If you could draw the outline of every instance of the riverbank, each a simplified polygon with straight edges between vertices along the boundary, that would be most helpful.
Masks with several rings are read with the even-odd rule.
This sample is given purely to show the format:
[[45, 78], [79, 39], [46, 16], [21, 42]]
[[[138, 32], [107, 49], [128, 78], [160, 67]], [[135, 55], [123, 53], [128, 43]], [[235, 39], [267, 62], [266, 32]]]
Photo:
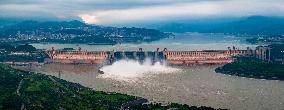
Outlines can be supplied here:
[[284, 80], [284, 64], [275, 63], [262, 61], [253, 57], [239, 57], [237, 61], [230, 63], [224, 65], [224, 66], [216, 68], [215, 70], [217, 73], [221, 73], [226, 74], [238, 76], [252, 78], [260, 79], [275, 80]]

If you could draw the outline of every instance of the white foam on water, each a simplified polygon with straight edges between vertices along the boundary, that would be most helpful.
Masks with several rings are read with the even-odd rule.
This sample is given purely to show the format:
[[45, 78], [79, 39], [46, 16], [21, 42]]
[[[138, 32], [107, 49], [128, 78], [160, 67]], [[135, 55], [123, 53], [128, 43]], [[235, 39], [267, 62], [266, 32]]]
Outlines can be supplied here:
[[100, 70], [104, 72], [104, 74], [99, 75], [99, 78], [107, 78], [116, 80], [121, 81], [135, 81], [139, 79], [143, 79], [143, 78], [157, 74], [165, 74], [176, 73], [182, 70], [180, 70], [180, 69], [167, 66], [165, 63], [156, 62], [155, 64], [151, 64], [151, 60], [147, 60], [142, 64], [137, 61], [131, 60], [121, 60], [115, 62], [111, 65], [107, 65], [103, 66]]

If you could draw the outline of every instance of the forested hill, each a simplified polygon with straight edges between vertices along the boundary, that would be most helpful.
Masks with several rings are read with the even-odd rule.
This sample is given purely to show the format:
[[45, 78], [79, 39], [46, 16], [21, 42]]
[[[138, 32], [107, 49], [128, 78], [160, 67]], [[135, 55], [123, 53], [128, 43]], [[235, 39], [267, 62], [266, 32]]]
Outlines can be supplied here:
[[248, 18], [233, 22], [226, 24], [225, 25], [215, 29], [209, 30], [209, 32], [213, 32], [232, 33], [248, 34], [252, 34], [271, 35], [280, 35], [284, 34], [284, 18], [272, 17], [253, 16], [252, 17], [248, 17]]
[[238, 18], [221, 18], [217, 19], [197, 20], [191, 20], [178, 22], [170, 23], [162, 23], [153, 27], [154, 29], [158, 29], [162, 31], [171, 32], [195, 32], [216, 33], [221, 33], [242, 34], [247, 34], [260, 35], [258, 34], [267, 35], [283, 35], [284, 33], [284, 17], [275, 17], [255, 16], [250, 16], [252, 17]]
[[64, 21], [60, 22], [54, 21], [41, 22], [35, 21], [25, 21], [11, 25], [7, 25], [0, 28], [0, 37], [2, 42], [14, 42], [14, 41], [27, 43], [32, 42], [45, 42], [68, 43], [84, 43], [97, 44], [95, 43], [104, 44], [128, 43], [132, 43], [149, 42], [159, 40], [168, 37], [170, 34], [165, 33], [158, 30], [153, 29], [137, 28], [134, 27], [130, 28], [123, 27], [123, 28], [112, 27], [108, 27], [93, 25], [89, 25], [76, 20], [74, 21]]

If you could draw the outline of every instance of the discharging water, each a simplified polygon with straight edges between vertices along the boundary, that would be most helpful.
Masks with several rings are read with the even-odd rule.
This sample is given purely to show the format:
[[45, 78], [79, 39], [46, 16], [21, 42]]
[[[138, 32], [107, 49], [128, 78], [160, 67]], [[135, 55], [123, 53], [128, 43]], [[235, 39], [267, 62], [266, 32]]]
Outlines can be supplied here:
[[101, 75], [98, 76], [102, 78], [107, 78], [120, 81], [127, 81], [127, 82], [131, 81], [135, 81], [146, 77], [150, 77], [151, 75], [160, 74], [174, 74], [179, 72], [182, 70], [176, 68], [170, 67], [160, 62], [157, 62], [154, 64], [153, 65], [149, 58], [149, 60], [145, 59], [147, 60], [141, 64], [139, 61], [129, 60], [122, 60], [115, 62], [111, 65], [106, 65], [99, 69], [105, 73]]

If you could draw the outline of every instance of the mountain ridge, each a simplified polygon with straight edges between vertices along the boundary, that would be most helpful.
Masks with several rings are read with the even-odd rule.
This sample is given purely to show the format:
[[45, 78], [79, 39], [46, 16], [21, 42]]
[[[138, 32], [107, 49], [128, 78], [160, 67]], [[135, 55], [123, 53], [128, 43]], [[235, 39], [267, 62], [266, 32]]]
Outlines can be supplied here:
[[166, 23], [162, 23], [150, 26], [148, 26], [154, 28], [152, 29], [157, 29], [166, 32], [191, 32], [212, 33], [223, 33], [240, 34], [244, 34], [259, 35], [257, 34], [266, 35], [275, 35], [284, 34], [284, 17], [277, 17], [257, 16], [248, 16], [250, 17], [234, 18], [214, 19], [190, 21], [172, 22]]

